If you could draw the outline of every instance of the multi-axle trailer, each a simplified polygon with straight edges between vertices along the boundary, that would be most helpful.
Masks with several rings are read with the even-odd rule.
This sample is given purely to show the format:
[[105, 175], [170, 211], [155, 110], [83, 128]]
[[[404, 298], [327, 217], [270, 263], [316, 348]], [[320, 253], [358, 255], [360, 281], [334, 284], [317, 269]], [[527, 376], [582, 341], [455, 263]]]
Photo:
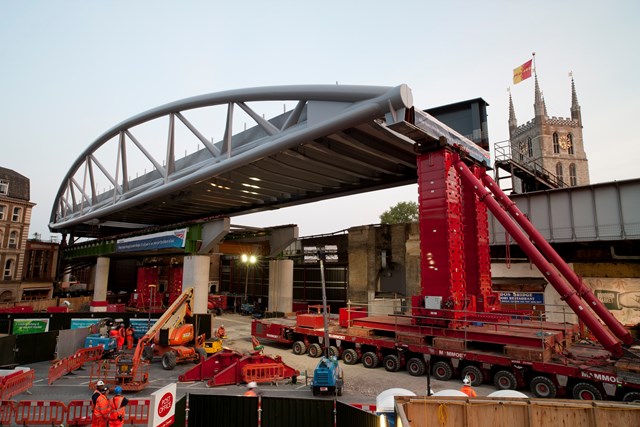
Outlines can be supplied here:
[[[612, 399], [628, 401], [640, 400], [640, 348], [629, 332], [594, 295], [486, 172], [488, 153], [423, 112], [408, 110], [404, 119], [388, 126], [414, 138], [417, 157], [421, 260], [421, 294], [411, 297], [411, 307], [402, 315], [368, 317], [365, 311], [341, 308], [340, 321], [330, 324], [329, 344], [325, 342], [322, 325], [310, 313], [291, 319], [262, 319], [252, 321], [253, 336], [292, 345], [294, 353], [318, 357], [323, 354], [326, 344], [330, 353], [340, 357], [348, 365], [361, 361], [365, 367], [374, 368], [381, 363], [389, 372], [405, 368], [412, 375], [423, 375], [429, 367], [436, 379], [447, 380], [455, 376], [469, 376], [474, 385], [491, 380], [498, 389], [528, 388], [538, 397], [572, 396], [579, 399]], [[490, 263], [488, 217], [489, 210], [587, 328], [596, 341], [583, 341], [576, 325], [533, 319], [531, 313], [502, 310], [498, 294], [492, 290]]]

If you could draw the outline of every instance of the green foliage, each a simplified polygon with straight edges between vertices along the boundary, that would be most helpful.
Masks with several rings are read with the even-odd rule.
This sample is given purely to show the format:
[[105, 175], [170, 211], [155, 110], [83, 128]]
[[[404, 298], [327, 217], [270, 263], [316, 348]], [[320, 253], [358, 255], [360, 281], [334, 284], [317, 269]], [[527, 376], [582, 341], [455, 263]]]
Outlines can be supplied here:
[[415, 202], [399, 202], [380, 215], [380, 224], [394, 224], [412, 222], [418, 221], [418, 204]]

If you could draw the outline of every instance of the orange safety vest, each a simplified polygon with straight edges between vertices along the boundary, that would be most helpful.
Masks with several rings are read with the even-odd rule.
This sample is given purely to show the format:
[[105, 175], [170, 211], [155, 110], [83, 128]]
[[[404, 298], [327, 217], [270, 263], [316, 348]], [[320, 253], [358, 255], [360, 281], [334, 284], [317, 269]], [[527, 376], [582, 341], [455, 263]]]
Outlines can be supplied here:
[[121, 406], [125, 396], [115, 395], [110, 401], [109, 427], [118, 427], [123, 425], [125, 416], [125, 408]]
[[477, 397], [477, 395], [475, 391], [471, 386], [465, 385], [459, 390], [464, 393], [470, 397]]
[[109, 416], [110, 411], [110, 407], [108, 398], [104, 394], [100, 393], [93, 405], [92, 421], [91, 425], [94, 427], [103, 427], [107, 425], [107, 420]]
[[249, 390], [244, 393], [244, 396], [253, 397], [257, 397], [257, 395], [253, 390]]

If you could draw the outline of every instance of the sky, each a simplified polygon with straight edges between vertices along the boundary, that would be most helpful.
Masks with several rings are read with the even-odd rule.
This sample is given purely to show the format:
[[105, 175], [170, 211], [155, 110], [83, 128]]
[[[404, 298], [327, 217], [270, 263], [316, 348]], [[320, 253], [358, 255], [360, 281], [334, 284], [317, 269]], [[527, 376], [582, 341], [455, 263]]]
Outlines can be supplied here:
[[[300, 84], [409, 85], [416, 107], [424, 109], [480, 97], [488, 103], [488, 126], [490, 143], [508, 140], [508, 91], [510, 87], [519, 125], [533, 119], [534, 79], [512, 85], [513, 70], [536, 54], [536, 71], [549, 116], [570, 117], [571, 89], [568, 73], [572, 71], [582, 112], [585, 149], [589, 162], [591, 183], [640, 178], [640, 138], [634, 131], [640, 99], [640, 58], [638, 54], [640, 3], [636, 0], [592, 1], [467, 0], [435, 1], [326, 0], [321, 2], [251, 0], [228, 2], [186, 0], [176, 1], [72, 1], [0, 0], [0, 165], [30, 178], [33, 209], [29, 236], [39, 232], [46, 241], [51, 235], [47, 225], [56, 193], [71, 164], [99, 135], [125, 119], [155, 107], [192, 96], [250, 87]], [[380, 214], [400, 201], [417, 201], [417, 187], [412, 185], [262, 213], [232, 218], [232, 224], [255, 226], [298, 224], [301, 236], [335, 232], [354, 226], [378, 223]]]

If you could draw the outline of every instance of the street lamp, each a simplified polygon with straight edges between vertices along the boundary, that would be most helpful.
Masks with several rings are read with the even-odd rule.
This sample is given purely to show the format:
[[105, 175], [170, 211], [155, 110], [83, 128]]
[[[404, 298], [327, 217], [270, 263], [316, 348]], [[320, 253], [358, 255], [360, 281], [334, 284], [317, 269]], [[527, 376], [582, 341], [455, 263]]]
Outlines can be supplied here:
[[245, 291], [244, 292], [244, 302], [246, 305], [247, 301], [248, 284], [249, 272], [249, 267], [257, 262], [257, 257], [254, 255], [241, 254], [241, 262], [246, 265]]

